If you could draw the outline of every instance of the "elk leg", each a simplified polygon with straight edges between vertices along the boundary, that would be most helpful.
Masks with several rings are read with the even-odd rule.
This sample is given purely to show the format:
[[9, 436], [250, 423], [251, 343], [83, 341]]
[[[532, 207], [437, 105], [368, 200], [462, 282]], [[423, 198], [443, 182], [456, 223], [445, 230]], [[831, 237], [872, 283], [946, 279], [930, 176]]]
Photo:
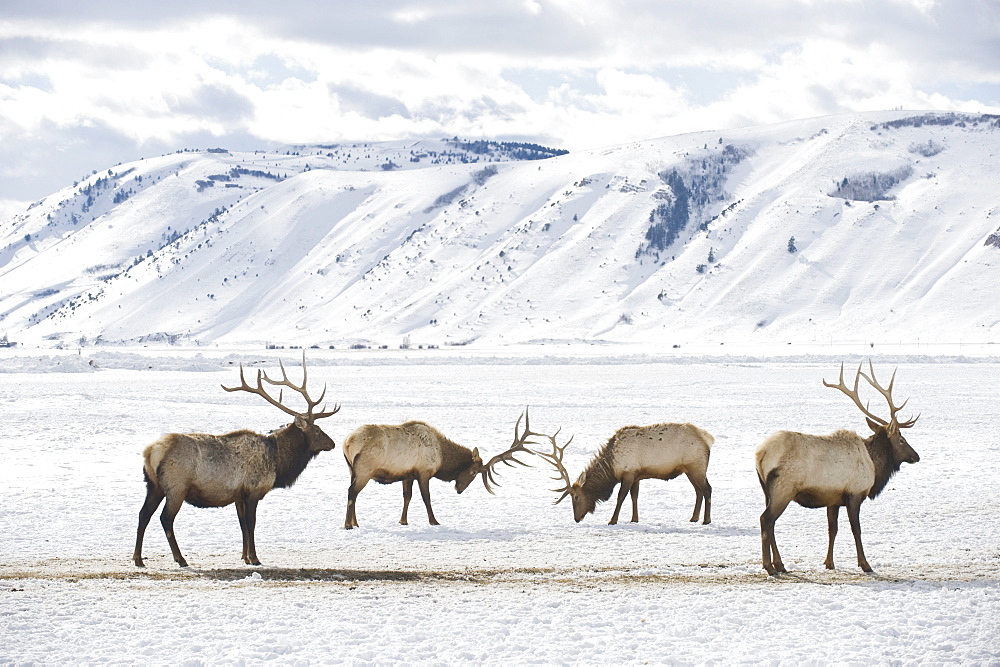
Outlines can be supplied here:
[[848, 498], [847, 511], [856, 546], [858, 559], [858, 564], [864, 572], [869, 573], [873, 572], [873, 570], [867, 561], [863, 549], [861, 537], [860, 516], [860, 508], [865, 496], [858, 498]]
[[147, 479], [147, 494], [143, 505], [140, 511], [133, 559], [136, 566], [143, 567], [144, 563], [141, 555], [144, 533], [152, 516], [164, 498], [164, 494], [151, 482]]
[[261, 564], [256, 554], [255, 547], [255, 534], [256, 512], [259, 499], [253, 496], [250, 496], [245, 499], [245, 523], [246, 527], [245, 531], [246, 553], [243, 561], [248, 564], [258, 566]]
[[826, 569], [835, 569], [834, 562], [834, 544], [838, 529], [839, 505], [833, 505], [827, 507], [829, 542], [827, 556], [824, 562]]
[[638, 504], [638, 497], [640, 480], [636, 480], [631, 487], [630, 492], [632, 503], [632, 515], [631, 522], [635, 523], [639, 523]]
[[629, 492], [634, 481], [634, 477], [630, 476], [624, 476], [620, 481], [620, 487], [616, 506], [614, 512], [608, 525], [616, 525], [618, 521], [620, 511], [625, 499]]
[[249, 562], [248, 559], [249, 543], [246, 522], [246, 507], [244, 498], [240, 497], [234, 503], [236, 508], [242, 536], [243, 544], [241, 557], [244, 562]]
[[350, 529], [358, 527], [356, 515], [356, 500], [360, 492], [367, 485], [368, 478], [361, 479], [357, 477], [352, 468], [351, 481], [348, 492], [347, 512], [344, 527], [346, 529]]
[[403, 489], [403, 497], [404, 501], [403, 505], [402, 514], [399, 523], [402, 525], [408, 525], [407, 516], [408, 507], [412, 497], [413, 478], [407, 478], [402, 481]]
[[704, 519], [703, 524], [709, 524], [711, 521], [711, 499], [712, 489], [705, 474], [691, 471], [687, 471], [686, 475], [694, 488], [696, 492], [696, 500], [691, 522], [698, 522], [701, 511], [701, 507], [703, 500], [705, 506]]
[[429, 479], [422, 476], [418, 478], [418, 485], [422, 498], [427, 510], [429, 525], [440, 525], [434, 516], [431, 505], [429, 483]]
[[[760, 518], [762, 546], [762, 565], [769, 575], [787, 572], [780, 558], [774, 535], [774, 525], [785, 509], [789, 501], [781, 503], [775, 503], [770, 499]], [[772, 494], [765, 494], [770, 498]]]
[[168, 495], [166, 499], [166, 503], [160, 517], [161, 524], [163, 528], [174, 558], [181, 568], [189, 566], [181, 553], [175, 537], [173, 526], [175, 517], [183, 503], [183, 496], [173, 498]]

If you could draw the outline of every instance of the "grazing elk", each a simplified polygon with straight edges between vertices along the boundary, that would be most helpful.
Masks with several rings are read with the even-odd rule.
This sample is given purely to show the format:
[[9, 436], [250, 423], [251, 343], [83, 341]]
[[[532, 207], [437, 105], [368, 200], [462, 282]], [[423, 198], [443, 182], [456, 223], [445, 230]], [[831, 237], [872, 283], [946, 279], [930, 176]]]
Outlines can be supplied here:
[[568, 495], [572, 498], [575, 522], [579, 522], [588, 514], [594, 511], [597, 503], [609, 499], [615, 486], [620, 484], [617, 504], [608, 525], [616, 525], [626, 495], [632, 495], [632, 522], [638, 522], [638, 494], [640, 481], [644, 479], [658, 479], [669, 480], [685, 473], [696, 491], [696, 501], [691, 522], [698, 521], [703, 500], [705, 505], [704, 524], [711, 522], [711, 487], [707, 478], [707, 469], [714, 436], [694, 425], [666, 423], [641, 427], [629, 426], [619, 429], [599, 451], [574, 484], [562, 462], [563, 454], [569, 442], [559, 448], [553, 435], [550, 439], [552, 452], [534, 452], [555, 466], [559, 475], [553, 479], [564, 482], [565, 486], [554, 491], [562, 493], [556, 504]]
[[[412, 495], [412, 485], [416, 479], [427, 513], [430, 525], [440, 525], [433, 513], [430, 496], [429, 482], [432, 477], [445, 481], [454, 481], [456, 492], [460, 494], [481, 474], [485, 488], [492, 494], [491, 482], [495, 485], [494, 468], [498, 463], [528, 465], [513, 457], [520, 452], [533, 453], [524, 446], [531, 443], [528, 438], [539, 435], [529, 431], [527, 409], [517, 421], [513, 444], [505, 451], [493, 457], [484, 464], [477, 448], [470, 450], [453, 442], [434, 428], [421, 421], [410, 421], [400, 425], [367, 425], [359, 427], [344, 440], [343, 452], [351, 474], [345, 523], [345, 529], [357, 528], [356, 497], [371, 479], [384, 485], [402, 481], [404, 500], [400, 524], [407, 525], [407, 511]], [[525, 421], [524, 432], [518, 435], [522, 417]]]
[[[766, 439], [756, 450], [756, 469], [765, 497], [766, 507], [760, 518], [763, 568], [771, 575], [786, 572], [775, 543], [774, 524], [792, 500], [808, 508], [827, 507], [829, 545], [825, 565], [827, 569], [834, 569], [833, 551], [840, 506], [845, 506], [855, 541], [859, 566], [866, 572], [873, 572], [863, 552], [860, 524], [860, 507], [866, 496], [875, 499], [904, 462], [917, 463], [920, 457], [902, 435], [901, 429], [912, 427], [919, 417], [903, 422], [898, 421], [897, 414], [907, 402], [895, 407], [891, 394], [895, 377], [895, 370], [887, 388], [883, 388], [876, 380], [873, 365], [869, 362], [870, 376], [858, 369], [852, 390], [845, 385], [841, 364], [839, 384], [823, 382], [825, 386], [837, 389], [849, 397], [866, 417], [873, 434], [864, 440], [853, 431], [839, 430], [825, 437], [785, 431], [777, 432]], [[861, 376], [887, 400], [891, 416], [888, 422], [874, 415], [859, 399], [858, 386]]]
[[[315, 424], [316, 420], [328, 417], [340, 411], [339, 404], [332, 410], [314, 413], [313, 409], [322, 401], [326, 391], [315, 401], [308, 396], [305, 357], [303, 353], [303, 379], [300, 387], [292, 383], [281, 364], [282, 380], [273, 380], [258, 370], [256, 388], [248, 385], [240, 366], [241, 387], [221, 387], [227, 391], [246, 391], [257, 395], [295, 418], [292, 423], [267, 435], [241, 430], [222, 435], [194, 434], [168, 434], [146, 447], [143, 454], [147, 494], [140, 512], [133, 560], [137, 566], [144, 566], [141, 552], [144, 533], [152, 515], [165, 497], [166, 502], [160, 519], [175, 560], [182, 568], [188, 565], [180, 551], [173, 530], [174, 518], [185, 501], [197, 507], [221, 507], [235, 503], [243, 538], [242, 558], [246, 564], [261, 565], [255, 550], [254, 535], [257, 503], [273, 488], [286, 488], [292, 486], [309, 462], [322, 451], [333, 450], [335, 442]], [[266, 392], [263, 382], [290, 388], [304, 398], [308, 407], [305, 413], [296, 412], [282, 403], [282, 393], [276, 400]]]

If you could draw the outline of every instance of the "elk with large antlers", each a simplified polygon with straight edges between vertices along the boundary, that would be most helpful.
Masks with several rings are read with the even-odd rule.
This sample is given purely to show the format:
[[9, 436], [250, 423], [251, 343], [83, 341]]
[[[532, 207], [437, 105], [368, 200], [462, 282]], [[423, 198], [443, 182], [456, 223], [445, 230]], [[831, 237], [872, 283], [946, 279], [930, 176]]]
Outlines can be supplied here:
[[550, 437], [552, 452], [533, 452], [555, 466], [559, 476], [554, 478], [564, 483], [563, 487], [553, 491], [563, 494], [555, 501], [557, 505], [568, 494], [572, 500], [575, 521], [579, 522], [588, 514], [594, 511], [597, 503], [609, 499], [615, 486], [620, 484], [617, 504], [608, 525], [615, 525], [626, 496], [632, 495], [632, 522], [638, 522], [638, 494], [640, 481], [644, 479], [658, 479], [669, 480], [682, 474], [686, 475], [696, 491], [696, 500], [691, 522], [699, 521], [703, 500], [705, 508], [703, 524], [711, 522], [711, 487], [707, 478], [707, 468], [714, 437], [706, 431], [691, 424], [666, 423], [641, 427], [631, 426], [620, 428], [597, 453], [576, 481], [572, 482], [568, 472], [562, 462], [564, 451], [572, 439], [559, 448], [554, 436]]
[[[294, 418], [292, 423], [267, 435], [241, 430], [222, 435], [196, 434], [168, 434], [145, 448], [143, 455], [147, 495], [140, 512], [133, 560], [137, 566], [143, 566], [142, 547], [144, 533], [152, 515], [165, 498], [166, 502], [160, 519], [175, 560], [182, 568], [188, 565], [180, 551], [173, 530], [174, 519], [184, 502], [200, 507], [221, 507], [235, 503], [243, 538], [242, 559], [248, 564], [259, 565], [254, 538], [257, 503], [273, 488], [291, 487], [310, 461], [322, 451], [333, 450], [335, 442], [315, 424], [316, 420], [328, 417], [340, 411], [339, 404], [329, 411], [314, 412], [314, 408], [322, 402], [326, 388], [317, 400], [312, 400], [306, 390], [306, 366], [303, 352], [303, 379], [300, 386], [291, 382], [281, 364], [282, 380], [273, 380], [258, 370], [256, 386], [248, 385], [240, 365], [240, 387], [221, 387], [228, 392], [243, 391], [255, 394]], [[283, 404], [281, 389], [277, 400], [266, 392], [263, 382], [276, 386], [287, 387], [300, 394], [307, 404], [306, 413], [300, 413]]]
[[[431, 525], [439, 525], [432, 511], [429, 483], [431, 478], [455, 482], [456, 492], [460, 494], [480, 475], [485, 487], [492, 495], [492, 484], [496, 485], [494, 468], [498, 463], [528, 465], [515, 458], [516, 453], [532, 453], [525, 445], [534, 443], [528, 439], [540, 435], [530, 431], [526, 409], [515, 425], [514, 441], [507, 450], [493, 457], [485, 465], [477, 448], [471, 450], [455, 443], [424, 422], [410, 421], [400, 425], [367, 425], [359, 427], [346, 438], [343, 444], [343, 452], [351, 474], [345, 523], [346, 530], [357, 527], [356, 498], [370, 480], [383, 484], [403, 482], [403, 509], [399, 523], [407, 526], [407, 511], [412, 495], [413, 481], [417, 482]], [[524, 431], [519, 433], [522, 417], [524, 421]]]
[[[887, 388], [883, 388], [877, 381], [872, 365], [869, 361], [870, 375], [858, 368], [852, 389], [845, 384], [841, 364], [839, 384], [823, 382], [825, 386], [839, 390], [850, 398], [865, 416], [873, 435], [863, 439], [853, 431], [839, 430], [825, 437], [785, 431], [772, 434], [756, 450], [756, 470], [765, 495], [766, 507], [760, 518], [763, 568], [771, 575], [786, 572], [775, 543], [774, 524], [791, 501], [810, 508], [827, 507], [829, 543], [825, 566], [834, 570], [833, 552], [840, 506], [845, 506], [854, 537], [859, 567], [866, 572], [873, 572], [863, 552], [860, 524], [860, 506], [866, 497], [874, 499], [883, 491], [890, 478], [899, 470], [902, 463], [916, 463], [921, 458], [901, 434], [901, 429], [912, 427], [918, 418], [899, 423], [897, 414], [907, 402], [896, 407], [891, 396], [895, 375], [895, 370]], [[858, 393], [859, 379], [863, 378], [889, 402], [889, 421], [876, 416], [861, 401]]]

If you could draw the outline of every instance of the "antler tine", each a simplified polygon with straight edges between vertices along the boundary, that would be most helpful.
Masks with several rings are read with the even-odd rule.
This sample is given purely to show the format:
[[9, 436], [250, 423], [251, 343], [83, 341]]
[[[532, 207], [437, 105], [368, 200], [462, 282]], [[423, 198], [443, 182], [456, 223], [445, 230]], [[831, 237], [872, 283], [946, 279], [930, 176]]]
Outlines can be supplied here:
[[558, 504], [569, 494], [572, 487], [572, 482], [568, 472], [562, 462], [565, 450], [573, 440], [573, 435], [561, 448], [557, 443], [556, 438], [561, 430], [560, 428], [553, 436], [544, 436], [549, 440], [552, 447], [552, 453], [533, 450], [531, 452], [552, 464], [556, 469], [557, 475], [550, 479], [564, 482], [564, 486], [556, 489], [550, 489], [554, 492], [563, 494], [552, 504]]
[[[494, 494], [491, 485], [500, 486], [495, 479], [495, 466], [501, 462], [512, 468], [514, 463], [526, 467], [532, 467], [514, 456], [520, 452], [533, 453], [535, 452], [525, 446], [529, 444], [539, 444], [528, 440], [532, 437], [546, 437], [530, 430], [528, 407], [520, 415], [515, 425], [513, 443], [507, 450], [491, 458], [482, 470], [483, 482], [485, 487], [489, 493]], [[524, 430], [519, 434], [521, 419], [524, 419]]]
[[240, 372], [241, 386], [237, 387], [228, 387], [221, 385], [226, 392], [245, 391], [258, 395], [265, 399], [266, 401], [290, 415], [296, 416], [300, 416], [299, 414], [282, 404], [280, 397], [276, 400], [266, 392], [263, 386], [262, 378], [267, 379], [265, 375], [258, 368], [257, 381], [257, 386], [255, 387], [248, 385], [245, 379], [244, 370], [241, 362], [240, 367]]
[[[288, 387], [301, 395], [307, 404], [307, 410], [305, 414], [290, 412], [311, 421], [331, 416], [340, 410], [340, 404], [335, 404], [333, 411], [326, 411], [324, 406], [324, 411], [314, 414], [313, 409], [323, 401], [327, 388], [326, 384], [318, 400], [312, 400], [307, 391], [307, 367], [304, 349], [302, 355], [303, 382], [298, 386], [290, 380], [280, 358], [278, 363], [282, 373], [282, 380], [273, 380], [264, 373], [262, 378], [271, 385]], [[281, 395], [279, 391], [279, 402]]]
[[299, 392], [300, 392], [304, 389], [306, 377], [304, 372], [303, 386], [299, 387], [290, 381], [287, 375], [287, 373], [280, 358], [279, 359], [279, 366], [282, 373], [282, 380], [272, 380], [265, 372], [263, 375], [264, 380], [273, 385], [280, 385], [289, 387]]
[[[301, 417], [310, 421], [330, 416], [340, 411], [340, 405], [336, 404], [332, 411], [323, 411], [314, 415], [313, 409], [322, 401], [326, 391], [326, 385], [319, 399], [315, 401], [311, 400], [306, 390], [307, 374], [305, 362], [305, 354], [303, 350], [303, 381], [300, 387], [289, 380], [286, 369], [279, 358], [279, 364], [282, 374], [282, 380], [275, 380], [271, 378], [264, 372], [258, 369], [256, 387], [249, 385], [246, 380], [242, 364], [240, 364], [240, 371], [241, 387], [228, 387], [222, 385], [223, 389], [230, 392], [237, 391], [246, 391], [260, 396], [268, 402], [288, 414], [297, 417]], [[283, 390], [279, 388], [279, 396], [276, 400], [264, 389], [264, 382], [276, 386], [288, 387], [302, 395], [308, 407], [306, 413], [300, 413], [283, 404]]]
[[907, 398], [900, 406], [895, 406], [891, 396], [896, 374], [898, 367], [894, 369], [888, 387], [884, 388], [877, 382], [872, 362], [869, 358], [870, 377], [859, 370], [859, 375], [865, 378], [868, 383], [886, 399], [890, 410], [890, 421], [895, 423], [900, 428], [905, 428], [912, 427], [916, 422], [919, 416], [905, 422], [900, 423], [897, 418], [897, 413], [904, 408], [910, 398]]
[[859, 365], [855, 378], [853, 390], [848, 388], [844, 382], [843, 373], [843, 363], [841, 363], [839, 382], [837, 385], [823, 381], [824, 386], [837, 389], [849, 397], [862, 412], [871, 420], [882, 425], [886, 425], [889, 423], [874, 414], [868, 409], [868, 404], [862, 405], [858, 392], [860, 376], [864, 376], [861, 369], [863, 365]]

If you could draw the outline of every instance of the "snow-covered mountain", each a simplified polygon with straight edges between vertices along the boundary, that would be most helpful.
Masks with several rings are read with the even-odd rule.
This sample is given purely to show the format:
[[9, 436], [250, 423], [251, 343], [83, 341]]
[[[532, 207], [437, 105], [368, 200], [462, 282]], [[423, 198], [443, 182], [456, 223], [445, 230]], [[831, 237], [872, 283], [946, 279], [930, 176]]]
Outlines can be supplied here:
[[451, 140], [294, 147], [275, 152], [231, 153], [221, 149], [177, 153], [105, 169], [36, 203], [0, 227], [0, 330], [14, 339], [44, 343], [175, 341], [308, 346], [510, 344], [542, 340], [634, 342], [662, 346], [698, 341], [987, 341], [1000, 338], [1000, 182], [1000, 116], [888, 112], [804, 120], [765, 127], [690, 134], [571, 154], [534, 145]]

